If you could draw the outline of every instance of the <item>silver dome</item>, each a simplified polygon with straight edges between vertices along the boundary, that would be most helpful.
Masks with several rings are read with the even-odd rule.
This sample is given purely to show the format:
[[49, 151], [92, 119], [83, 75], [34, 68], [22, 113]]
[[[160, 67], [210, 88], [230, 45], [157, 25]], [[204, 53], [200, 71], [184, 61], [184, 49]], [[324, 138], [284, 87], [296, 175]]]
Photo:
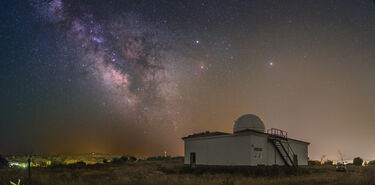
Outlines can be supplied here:
[[233, 130], [234, 133], [245, 130], [252, 130], [260, 132], [265, 132], [265, 126], [263, 122], [258, 116], [251, 114], [247, 114], [243, 115], [236, 120], [234, 125]]

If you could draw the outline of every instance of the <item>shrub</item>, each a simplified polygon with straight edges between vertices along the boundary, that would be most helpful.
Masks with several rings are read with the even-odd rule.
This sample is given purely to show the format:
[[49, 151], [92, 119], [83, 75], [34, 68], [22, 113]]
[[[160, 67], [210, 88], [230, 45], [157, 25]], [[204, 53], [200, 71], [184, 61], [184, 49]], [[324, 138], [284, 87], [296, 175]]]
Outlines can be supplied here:
[[353, 164], [357, 166], [361, 166], [363, 163], [363, 159], [359, 157], [357, 157], [353, 159]]
[[154, 156], [152, 157], [148, 157], [147, 160], [150, 161], [165, 161], [163, 160], [168, 161], [171, 159], [171, 156], [165, 156], [167, 157], [161, 156]]
[[375, 165], [375, 160], [373, 160], [369, 162], [368, 165]]
[[324, 165], [333, 165], [333, 161], [329, 160], [328, 160], [324, 162]]
[[182, 156], [175, 156], [177, 157], [172, 157], [171, 160], [184, 161], [184, 157]]
[[309, 160], [308, 163], [309, 166], [312, 166], [321, 165], [320, 161], [314, 160]]
[[137, 160], [137, 158], [133, 156], [129, 156], [129, 161], [132, 161], [133, 162]]
[[86, 163], [82, 161], [80, 161], [78, 162], [66, 165], [58, 165], [61, 167], [67, 167], [72, 169], [86, 167]]
[[121, 164], [124, 162], [119, 158], [113, 158], [111, 161], [111, 163], [116, 164]]
[[119, 159], [122, 160], [123, 162], [127, 162], [129, 160], [127, 156], [123, 156]]
[[0, 168], [8, 168], [9, 167], [9, 163], [4, 157], [0, 155]]
[[119, 158], [113, 158], [111, 162], [111, 163], [116, 164], [122, 164], [130, 160], [128, 158], [127, 156], [123, 156]]
[[86, 166], [86, 163], [82, 161], [80, 161], [75, 163], [74, 164], [74, 165], [79, 166]]

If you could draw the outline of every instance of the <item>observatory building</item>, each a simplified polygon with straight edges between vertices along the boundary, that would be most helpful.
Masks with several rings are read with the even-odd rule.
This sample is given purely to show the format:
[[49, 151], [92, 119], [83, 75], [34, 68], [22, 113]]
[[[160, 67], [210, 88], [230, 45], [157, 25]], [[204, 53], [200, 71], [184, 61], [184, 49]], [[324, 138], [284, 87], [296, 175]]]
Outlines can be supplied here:
[[233, 134], [220, 132], [204, 132], [190, 135], [182, 138], [184, 141], [184, 163], [193, 167], [197, 165], [233, 166], [246, 166], [269, 165], [285, 165], [289, 166], [308, 165], [308, 147], [309, 143], [304, 141], [288, 138], [287, 132], [273, 128], [266, 131], [263, 121], [255, 115], [247, 114], [240, 117], [235, 121], [233, 129]]

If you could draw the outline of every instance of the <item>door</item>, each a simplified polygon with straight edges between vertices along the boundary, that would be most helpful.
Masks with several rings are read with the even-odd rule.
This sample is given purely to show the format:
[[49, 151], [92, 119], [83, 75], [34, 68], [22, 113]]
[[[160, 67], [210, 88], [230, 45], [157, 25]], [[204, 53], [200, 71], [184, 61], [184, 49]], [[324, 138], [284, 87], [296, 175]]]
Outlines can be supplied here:
[[296, 155], [293, 156], [294, 164], [296, 166], [298, 166], [298, 156]]
[[191, 152], [190, 155], [190, 166], [191, 168], [195, 168], [196, 164], [196, 156], [195, 152]]

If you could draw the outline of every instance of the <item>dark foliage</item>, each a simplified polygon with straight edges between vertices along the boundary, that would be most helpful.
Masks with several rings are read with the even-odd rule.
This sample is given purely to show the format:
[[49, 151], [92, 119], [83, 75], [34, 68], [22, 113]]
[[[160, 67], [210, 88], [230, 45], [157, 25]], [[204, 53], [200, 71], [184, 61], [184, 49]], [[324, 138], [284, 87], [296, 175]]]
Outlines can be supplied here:
[[116, 164], [121, 164], [124, 162], [119, 158], [113, 158], [111, 161], [111, 163]]
[[137, 161], [137, 158], [133, 156], [129, 156], [129, 161], [133, 161], [131, 162]]
[[112, 164], [121, 164], [125, 163], [129, 161], [132, 161], [133, 159], [133, 158], [125, 156], [123, 156], [119, 158], [113, 158], [111, 161]]
[[324, 162], [324, 165], [333, 165], [333, 161], [329, 160], [328, 160]]
[[147, 158], [148, 161], [167, 161], [174, 160], [183, 161], [184, 157], [179, 156], [175, 157], [167, 156], [166, 157], [162, 156], [155, 156]]
[[1, 154], [0, 157], [0, 169], [3, 168], [8, 168], [9, 167], [9, 163]]
[[313, 160], [309, 160], [308, 163], [309, 166], [316, 166], [321, 165], [320, 161]]
[[122, 162], [127, 162], [129, 160], [127, 156], [124, 156], [120, 157], [120, 160], [124, 161]]
[[72, 164], [67, 165], [67, 167], [72, 168], [79, 168], [86, 167], [86, 163], [82, 161], [77, 162]]
[[192, 174], [196, 175], [209, 174], [241, 174], [245, 176], [259, 177], [260, 176], [267, 176], [272, 177], [272, 176], [295, 175], [299, 175], [311, 173], [309, 171], [303, 168], [288, 167], [282, 166], [268, 166], [246, 167], [208, 167], [200, 166], [196, 168], [192, 168], [185, 166], [181, 168], [173, 168], [159, 167], [158, 170], [164, 173], [169, 174]]
[[375, 165], [375, 160], [373, 160], [369, 162], [368, 165]]
[[357, 166], [361, 166], [363, 163], [363, 159], [359, 157], [357, 157], [353, 159], [353, 164]]

